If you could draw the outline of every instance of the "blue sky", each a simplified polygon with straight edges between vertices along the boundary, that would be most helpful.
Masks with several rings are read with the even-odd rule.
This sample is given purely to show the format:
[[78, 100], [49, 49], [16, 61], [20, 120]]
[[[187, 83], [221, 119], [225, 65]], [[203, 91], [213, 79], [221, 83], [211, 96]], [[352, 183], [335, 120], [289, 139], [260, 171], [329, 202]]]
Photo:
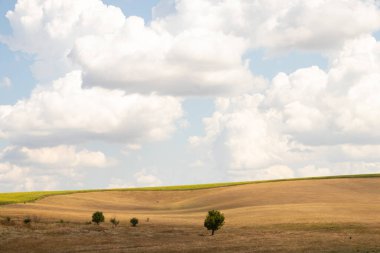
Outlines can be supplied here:
[[[25, 55], [22, 53], [12, 52], [5, 44], [0, 44], [0, 78], [8, 77], [13, 82], [21, 84], [17, 89], [11, 87], [6, 89], [2, 89], [0, 94], [0, 98], [1, 104], [14, 103], [20, 98], [28, 96], [32, 89], [35, 84], [35, 81], [29, 69], [31, 62], [30, 56]], [[0, 34], [6, 35], [11, 33], [11, 29], [8, 21], [5, 16], [6, 12], [14, 7], [15, 1], [6, 1], [1, 3], [0, 10]]]
[[[54, 1], [19, 0], [0, 4], [0, 191], [9, 191], [149, 186], [344, 174], [379, 172], [380, 137], [378, 133], [380, 105], [377, 101], [379, 95], [380, 51], [380, 11], [375, 2], [354, 0], [313, 4], [301, 0], [274, 5], [262, 0], [249, 6], [244, 1], [216, 3], [212, 1], [122, 0]], [[350, 22], [349, 29], [341, 27]]]

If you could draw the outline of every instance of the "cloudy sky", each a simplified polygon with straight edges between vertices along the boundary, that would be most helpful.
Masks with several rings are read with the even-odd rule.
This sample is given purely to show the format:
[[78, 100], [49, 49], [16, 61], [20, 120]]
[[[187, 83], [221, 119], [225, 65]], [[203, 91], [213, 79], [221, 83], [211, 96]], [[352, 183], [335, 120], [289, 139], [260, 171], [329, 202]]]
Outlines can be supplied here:
[[233, 0], [8, 0], [0, 1], [0, 192], [60, 189], [104, 188], [184, 184], [380, 172], [380, 2], [375, 0]]

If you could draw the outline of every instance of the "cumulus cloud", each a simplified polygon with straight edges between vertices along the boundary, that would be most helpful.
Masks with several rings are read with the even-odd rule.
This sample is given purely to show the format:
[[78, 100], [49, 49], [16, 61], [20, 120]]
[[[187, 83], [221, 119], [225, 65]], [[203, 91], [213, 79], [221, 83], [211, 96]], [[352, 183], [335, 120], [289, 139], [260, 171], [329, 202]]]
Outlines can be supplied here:
[[73, 1], [56, 1], [18, 0], [14, 10], [7, 13], [13, 32], [12, 36], [2, 39], [14, 50], [19, 50], [35, 55], [36, 60], [32, 68], [37, 78], [42, 81], [52, 80], [74, 69], [82, 69], [84, 76], [84, 85], [89, 86], [99, 86], [122, 89], [130, 93], [158, 93], [184, 96], [201, 95], [234, 95], [252, 90], [259, 91], [265, 88], [266, 82], [262, 78], [254, 76], [249, 69], [249, 63], [245, 56], [252, 49], [262, 48], [273, 51], [298, 50], [317, 50], [328, 52], [341, 47], [346, 41], [380, 29], [380, 11], [374, 0], [309, 1], [295, 0], [284, 2], [272, 1], [209, 1], [198, 0], [162, 1], [155, 9], [155, 16], [151, 24], [146, 24], [142, 18], [134, 16], [126, 17], [119, 8], [107, 5], [99, 0]]
[[256, 172], [260, 171], [261, 176], [266, 178], [268, 173], [273, 176], [274, 170], [264, 171], [264, 169], [274, 166], [284, 164], [291, 158], [295, 159], [291, 150], [303, 149], [302, 145], [292, 141], [290, 137], [279, 132], [278, 127], [281, 122], [281, 114], [272, 109], [262, 112], [259, 107], [264, 97], [261, 95], [246, 95], [233, 98], [219, 98], [216, 102], [216, 112], [209, 118], [204, 119], [204, 122], [206, 135], [202, 137], [194, 136], [189, 139], [192, 146], [212, 151], [211, 157], [216, 163], [217, 167], [226, 169], [233, 175], [240, 179], [246, 177], [257, 178], [252, 171]]
[[126, 22], [126, 27], [121, 34], [104, 38], [104, 35], [88, 36], [78, 39], [70, 55], [71, 59], [80, 64], [84, 70], [85, 84], [124, 89], [128, 92], [140, 92], [144, 93], [155, 91], [165, 94], [182, 95], [202, 95], [229, 94], [249, 90], [255, 87], [260, 87], [264, 85], [263, 80], [254, 77], [248, 69], [248, 64], [241, 59], [246, 47], [243, 39], [221, 33], [201, 30], [186, 31], [174, 38], [168, 34], [161, 35], [149, 28], [144, 27], [143, 20], [135, 17], [129, 17]]
[[37, 59], [33, 66], [35, 76], [41, 80], [51, 80], [73, 69], [79, 68], [83, 70], [85, 84], [89, 86], [103, 86], [109, 88], [118, 88], [132, 93], [136, 92], [145, 93], [156, 92], [164, 94], [185, 95], [202, 95], [229, 94], [263, 87], [266, 83], [260, 78], [254, 77], [248, 68], [248, 62], [242, 59], [247, 49], [247, 43], [244, 38], [221, 32], [217, 30], [210, 30], [198, 28], [194, 29], [190, 28], [177, 35], [173, 35], [159, 26], [150, 26], [145, 24], [143, 19], [135, 16], [125, 17], [119, 8], [103, 4], [100, 0], [72, 1], [61, 2], [50, 0], [41, 2], [36, 0], [29, 1], [19, 0], [14, 11], [8, 11], [7, 16], [13, 29], [13, 35], [3, 40], [14, 50], [20, 50], [35, 55]]
[[[146, 24], [142, 18], [134, 16], [126, 17], [119, 8], [104, 4], [101, 0], [65, 1], [18, 0], [14, 10], [6, 14], [12, 28], [12, 34], [0, 38], [10, 49], [27, 53], [33, 56], [32, 72], [41, 84], [30, 95], [14, 104], [0, 106], [0, 138], [14, 146], [2, 152], [0, 183], [11, 182], [22, 185], [22, 189], [31, 189], [42, 182], [52, 188], [59, 178], [53, 173], [33, 173], [49, 166], [60, 164], [70, 169], [64, 171], [66, 177], [78, 177], [77, 167], [104, 167], [110, 162], [103, 152], [91, 151], [74, 146], [87, 142], [122, 143], [124, 155], [140, 150], [146, 142], [164, 140], [184, 121], [180, 97], [199, 96], [215, 97], [215, 112], [204, 120], [205, 136], [191, 136], [188, 141], [203, 152], [190, 167], [205, 167], [210, 164], [227, 171], [235, 178], [254, 179], [339, 174], [376, 171], [378, 165], [380, 113], [380, 44], [371, 34], [380, 29], [380, 13], [378, 1], [372, 0], [305, 1], [297, 0], [282, 2], [271, 0], [246, 1], [180, 0], [162, 0], [155, 9], [152, 22]], [[261, 50], [271, 53], [307, 50], [322, 54], [330, 62], [327, 71], [313, 65], [290, 73], [279, 73], [269, 82], [251, 73], [248, 56], [252, 51]], [[148, 186], [159, 185], [163, 182], [150, 172], [141, 169], [127, 185]], [[111, 180], [110, 186], [125, 185], [123, 181]], [[11, 86], [11, 81], [3, 79], [3, 86]], [[26, 179], [18, 179], [22, 173], [29, 175]]]
[[51, 190], [69, 186], [73, 184], [78, 187], [86, 174], [97, 168], [107, 168], [116, 165], [116, 160], [107, 156], [102, 151], [91, 151], [87, 149], [80, 148], [73, 146], [60, 145], [51, 147], [33, 148], [17, 146], [9, 146], [0, 150], [0, 186], [3, 190], [10, 191]]
[[111, 189], [120, 188], [128, 188], [143, 187], [147, 187], [158, 186], [162, 185], [162, 181], [155, 175], [149, 171], [145, 169], [142, 169], [133, 174], [133, 178], [126, 180], [127, 179], [115, 178], [111, 178], [107, 188]]
[[156, 176], [148, 172], [144, 169], [142, 169], [134, 174], [134, 178], [136, 182], [137, 185], [142, 186], [158, 186], [162, 185], [162, 181]]
[[51, 190], [55, 189], [59, 185], [58, 181], [55, 177], [47, 175], [37, 175], [32, 171], [36, 170], [30, 167], [19, 166], [9, 163], [4, 163], [0, 162], [0, 186], [3, 191], [22, 191], [45, 190]]
[[18, 180], [24, 174], [28, 172], [30, 170], [27, 168], [23, 168], [9, 164], [3, 163], [1, 164], [0, 165], [1, 176], [0, 180], [3, 181], [9, 181], [7, 180], [13, 181]]
[[73, 69], [73, 64], [67, 57], [77, 37], [94, 33], [107, 34], [112, 33], [120, 28], [124, 21], [124, 16], [119, 8], [113, 6], [104, 5], [100, 0], [68, 1], [58, 1], [18, 0], [13, 11], [8, 11], [6, 15], [10, 23], [13, 32], [11, 37], [3, 37], [3, 41], [13, 50], [26, 52], [35, 56], [35, 61], [32, 66], [32, 70], [38, 79], [44, 81], [51, 81]]
[[40, 166], [66, 168], [89, 168], [104, 167], [113, 164], [111, 160], [107, 158], [105, 154], [99, 151], [94, 152], [86, 149], [78, 150], [76, 146], [59, 145], [61, 146], [36, 148], [20, 147], [8, 147], [3, 150], [0, 157], [4, 160], [15, 162], [29, 164], [37, 164]]
[[[204, 119], [205, 136], [192, 136], [189, 141], [192, 146], [211, 150], [211, 157], [218, 167], [225, 167], [232, 175], [239, 176], [244, 175], [253, 178], [272, 178], [285, 175], [321, 175], [348, 172], [361, 173], [360, 165], [369, 168], [373, 171], [378, 160], [380, 139], [378, 128], [380, 124], [380, 102], [379, 69], [380, 59], [379, 42], [369, 35], [348, 41], [340, 52], [331, 57], [331, 68], [326, 72], [315, 66], [298, 70], [290, 74], [281, 73], [274, 77], [270, 86], [263, 94], [247, 94], [236, 97], [220, 98], [216, 100], [216, 110], [212, 116]], [[293, 174], [284, 167], [293, 169]], [[338, 168], [338, 164], [345, 167]], [[365, 66], [361, 66], [361, 61]]]
[[295, 0], [287, 1], [267, 0], [251, 1], [243, 0], [233, 1], [223, 0], [219, 1], [207, 0], [198, 0], [190, 1], [186, 0], [172, 1], [162, 0], [155, 12], [156, 16], [155, 23], [174, 34], [180, 33], [185, 29], [199, 27], [211, 30], [219, 30], [225, 33], [249, 39], [250, 48], [260, 47], [275, 51], [292, 49], [317, 50], [325, 51], [338, 48], [347, 40], [376, 31], [380, 28], [380, 14], [377, 1], [369, 0], [362, 1], [358, 0], [320, 1], [311, 1]]
[[145, 169], [142, 169], [133, 174], [133, 179], [127, 179], [129, 180], [118, 178], [111, 178], [109, 183], [107, 187], [108, 188], [112, 189], [113, 188], [126, 188], [145, 187], [149, 187], [158, 186], [162, 185], [162, 181], [155, 175]]
[[175, 121], [183, 115], [180, 100], [172, 97], [158, 96], [153, 94], [149, 95], [127, 94], [118, 90], [105, 90], [100, 88], [82, 89], [81, 73], [77, 71], [68, 74], [63, 78], [57, 80], [50, 86], [41, 86], [35, 89], [29, 99], [19, 100], [16, 104], [0, 106], [0, 122], [1, 136], [15, 143], [25, 145], [56, 145], [66, 143], [78, 143], [91, 140], [99, 140], [132, 144], [141, 144], [141, 142], [162, 140], [176, 129]]

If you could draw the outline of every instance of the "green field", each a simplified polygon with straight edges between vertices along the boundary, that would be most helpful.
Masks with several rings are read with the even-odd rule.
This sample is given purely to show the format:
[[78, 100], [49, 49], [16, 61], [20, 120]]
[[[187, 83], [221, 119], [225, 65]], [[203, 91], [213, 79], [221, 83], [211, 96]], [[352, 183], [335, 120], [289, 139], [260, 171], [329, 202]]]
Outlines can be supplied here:
[[173, 186], [151, 187], [131, 188], [109, 189], [76, 190], [58, 191], [47, 191], [25, 192], [0, 193], [0, 205], [18, 203], [29, 202], [37, 200], [48, 196], [57, 195], [71, 194], [76, 193], [93, 192], [104, 191], [173, 191], [194, 190], [214, 188], [240, 185], [249, 184], [253, 184], [273, 182], [304, 180], [334, 179], [341, 178], [363, 178], [380, 177], [380, 174], [359, 174], [357, 175], [345, 175], [322, 177], [293, 178], [289, 179], [266, 180], [258, 181], [231, 182], [215, 183], [207, 184], [185, 185]]

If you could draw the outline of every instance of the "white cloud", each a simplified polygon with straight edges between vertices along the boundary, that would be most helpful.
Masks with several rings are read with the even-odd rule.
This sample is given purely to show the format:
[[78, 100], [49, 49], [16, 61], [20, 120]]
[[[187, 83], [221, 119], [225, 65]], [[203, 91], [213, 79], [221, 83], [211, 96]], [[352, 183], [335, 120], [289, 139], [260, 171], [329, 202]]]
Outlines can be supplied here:
[[145, 187], [149, 187], [158, 186], [162, 185], [162, 181], [156, 176], [145, 169], [142, 169], [133, 174], [133, 179], [125, 180], [127, 179], [115, 178], [111, 178], [107, 188], [111, 189], [114, 188], [128, 188]]
[[126, 188], [147, 187], [151, 187], [158, 186], [162, 185], [162, 181], [156, 176], [145, 169], [142, 169], [133, 174], [133, 179], [125, 180], [127, 179], [115, 178], [111, 178], [107, 188], [111, 189], [120, 188]]
[[124, 180], [117, 178], [112, 178], [111, 177], [110, 182], [107, 187], [109, 189], [126, 188], [132, 188], [136, 186], [130, 184]]
[[[10, 153], [23, 159], [24, 164], [11, 163], [16, 160], [2, 160], [3, 171], [0, 182], [11, 182], [22, 185], [22, 189], [32, 189], [41, 182], [49, 187], [48, 180], [57, 180], [57, 175], [46, 176], [42, 173], [21, 179], [21, 174], [40, 170], [43, 166], [60, 164], [68, 168], [62, 176], [74, 178], [81, 177], [78, 167], [103, 167], [109, 162], [103, 153], [80, 149], [71, 145], [87, 142], [122, 143], [126, 154], [140, 149], [145, 142], [162, 140], [171, 135], [182, 122], [181, 98], [171, 96], [189, 96], [198, 95], [216, 97], [216, 112], [204, 119], [205, 135], [189, 137], [189, 142], [203, 151], [192, 166], [208, 167], [209, 162], [236, 177], [257, 179], [376, 171], [378, 165], [380, 134], [378, 130], [380, 124], [380, 44], [370, 34], [380, 28], [379, 4], [374, 0], [303, 1], [297, 0], [282, 2], [275, 0], [239, 1], [186, 0], [162, 1], [154, 11], [155, 16], [151, 24], [145, 24], [143, 19], [135, 16], [125, 17], [119, 8], [106, 5], [100, 0], [67, 1], [47, 0], [18, 0], [15, 10], [7, 13], [13, 33], [10, 37], [1, 38], [12, 50], [25, 52], [33, 56], [32, 72], [42, 85], [33, 90], [31, 96], [12, 105], [0, 105], [0, 138], [17, 147]], [[270, 53], [294, 50], [312, 50], [324, 55], [329, 61], [329, 69], [325, 71], [316, 66], [300, 69], [289, 74], [279, 73], [269, 85], [264, 79], [254, 76], [250, 70], [247, 55], [256, 48]], [[133, 185], [144, 186], [160, 185], [162, 181], [151, 173], [141, 170], [134, 175]], [[110, 185], [124, 185], [122, 181], [113, 180]], [[11, 86], [11, 81], [3, 79], [3, 86]]]
[[290, 150], [302, 145], [292, 142], [289, 136], [285, 135], [278, 131], [278, 127], [281, 123], [281, 114], [271, 109], [265, 112], [261, 111], [259, 107], [263, 100], [263, 95], [246, 95], [234, 98], [219, 98], [216, 102], [216, 111], [213, 116], [204, 120], [206, 135], [203, 137], [193, 137], [189, 139], [191, 144], [197, 146], [206, 146], [206, 151], [210, 149], [218, 167], [226, 169], [232, 174], [238, 175], [239, 179], [243, 175], [252, 178], [257, 178], [249, 170], [259, 171], [263, 177], [273, 173], [270, 171], [260, 171], [272, 166], [284, 164], [291, 158]]
[[123, 154], [128, 155], [133, 152], [136, 151], [141, 150], [142, 146], [140, 144], [136, 144], [133, 143], [129, 144], [128, 144], [123, 147], [121, 151]]
[[105, 5], [100, 0], [70, 1], [61, 2], [50, 0], [41, 2], [34, 0], [19, 0], [14, 11], [7, 12], [7, 16], [13, 29], [13, 36], [5, 39], [6, 43], [14, 50], [19, 50], [36, 55], [38, 60], [34, 63], [33, 68], [36, 77], [40, 80], [52, 80], [73, 69], [82, 68], [84, 75], [84, 83], [88, 86], [103, 86], [109, 88], [118, 88], [130, 92], [150, 93], [155, 92], [164, 94], [185, 95], [204, 95], [227, 94], [262, 88], [265, 84], [261, 78], [254, 77], [248, 68], [248, 62], [243, 60], [243, 55], [247, 49], [247, 44], [244, 38], [218, 31], [198, 28], [194, 29], [190, 28], [174, 36], [158, 26], [146, 26], [142, 18], [133, 16], [126, 18], [118, 8]]
[[103, 153], [99, 151], [92, 151], [72, 146], [59, 145], [61, 146], [50, 147], [34, 148], [12, 146], [6, 147], [0, 151], [0, 185], [1, 189], [8, 191], [51, 190], [66, 187], [82, 187], [82, 182], [87, 172], [93, 173], [93, 169], [111, 167], [115, 166], [115, 160], [107, 156]]
[[254, 175], [258, 177], [256, 178], [265, 179], [278, 179], [289, 178], [293, 178], [295, 175], [294, 171], [290, 168], [286, 166], [282, 165], [274, 165], [270, 167], [265, 169], [261, 172], [261, 175]]
[[24, 174], [29, 172], [29, 169], [27, 168], [23, 168], [9, 164], [1, 163], [0, 166], [0, 172], [1, 172], [0, 176], [0, 180], [3, 181], [8, 181], [6, 180], [14, 181], [22, 177], [23, 175]]
[[281, 179], [294, 178], [296, 174], [295, 170], [285, 165], [273, 165], [271, 166], [259, 169], [241, 170], [231, 170], [229, 171], [230, 175], [233, 179], [238, 181], [255, 180], [260, 180]]
[[43, 146], [49, 144], [79, 143], [84, 141], [99, 140], [132, 144], [140, 144], [147, 141], [155, 141], [164, 139], [176, 129], [175, 123], [182, 115], [180, 100], [172, 97], [158, 96], [153, 94], [144, 96], [136, 94], [126, 95], [122, 91], [114, 90], [105, 90], [100, 88], [82, 89], [81, 72], [71, 72], [64, 77], [55, 81], [52, 86], [41, 86], [36, 88], [28, 99], [20, 100], [14, 105], [0, 106], [0, 127], [3, 137], [8, 139], [15, 143], [26, 145], [39, 145]]
[[12, 86], [12, 82], [10, 78], [8, 77], [3, 77], [0, 81], [0, 87], [9, 88]]
[[[327, 52], [340, 47], [347, 41], [380, 29], [380, 12], [374, 1], [368, 0], [310, 1], [294, 0], [286, 2], [279, 2], [275, 0], [250, 2], [242, 0], [236, 1], [187, 0], [175, 1], [175, 8], [166, 0], [156, 8], [156, 16], [151, 24], [145, 24], [143, 19], [135, 16], [125, 17], [119, 8], [103, 4], [101, 0], [71, 1], [55, 1], [19, 0], [14, 11], [9, 11], [7, 15], [13, 30], [13, 35], [3, 40], [14, 50], [19, 50], [35, 55], [36, 59], [33, 68], [36, 77], [41, 81], [52, 80], [74, 69], [81, 69], [84, 74], [84, 85], [89, 86], [99, 86], [122, 89], [130, 93], [158, 93], [184, 96], [199, 95], [234, 95], [252, 90], [259, 91], [266, 87], [263, 78], [255, 77], [248, 68], [250, 62], [244, 59], [246, 54], [251, 49], [262, 48], [277, 51], [292, 49], [301, 50], [320, 50]], [[162, 10], [175, 10], [174, 14]]]
[[31, 176], [31, 177], [25, 179], [25, 181], [24, 185], [17, 186], [19, 187], [23, 187], [25, 188], [20, 188], [24, 191], [45, 190], [43, 191], [52, 190], [57, 190], [58, 188], [59, 183], [57, 179], [51, 176], [43, 175], [36, 177]]
[[341, 150], [348, 160], [349, 159], [358, 161], [375, 162], [379, 160], [380, 149], [380, 145], [353, 145], [347, 144], [341, 146]]
[[255, 87], [263, 87], [263, 81], [258, 78], [254, 78], [248, 69], [248, 65], [241, 59], [246, 47], [243, 39], [217, 32], [198, 30], [185, 31], [174, 38], [168, 34], [159, 34], [150, 28], [144, 27], [143, 20], [133, 17], [126, 19], [126, 27], [120, 34], [104, 38], [105, 35], [89, 36], [78, 39], [69, 57], [81, 65], [84, 71], [84, 80], [87, 85], [96, 85], [111, 88], [119, 88], [131, 92], [138, 92], [147, 93], [154, 91], [165, 94], [184, 95], [206, 95], [235, 93], [239, 91], [247, 91]]
[[346, 43], [342, 50], [331, 57], [331, 67], [327, 73], [315, 67], [298, 70], [289, 75], [280, 74], [274, 78], [272, 87], [266, 91], [267, 99], [264, 103], [268, 108], [274, 108], [282, 114], [285, 132], [292, 135], [299, 141], [306, 144], [318, 145], [322, 144], [361, 143], [369, 142], [376, 143], [380, 142], [380, 136], [376, 130], [380, 124], [380, 103], [378, 98], [380, 94], [380, 88], [378, 84], [380, 80], [380, 43], [370, 36], [362, 36]]
[[89, 168], [104, 167], [113, 164], [111, 160], [107, 158], [105, 154], [99, 151], [90, 151], [86, 149], [78, 150], [75, 146], [59, 145], [61, 146], [36, 148], [20, 147], [6, 147], [0, 154], [0, 158], [13, 161], [14, 162], [21, 162], [29, 164], [36, 164], [40, 166], [50, 167], [52, 166], [62, 168]]
[[56, 178], [52, 176], [46, 175], [36, 175], [33, 168], [29, 167], [22, 166], [18, 166], [10, 163], [0, 163], [0, 186], [3, 191], [22, 191], [45, 190], [53, 190], [58, 186], [58, 182]]
[[74, 66], [67, 57], [77, 37], [93, 33], [106, 34], [112, 33], [123, 25], [124, 21], [124, 16], [119, 8], [112, 6], [104, 5], [100, 0], [66, 1], [58, 1], [18, 0], [14, 11], [8, 11], [6, 16], [9, 20], [13, 32], [12, 37], [7, 37], [2, 40], [13, 50], [20, 50], [36, 56], [36, 61], [32, 64], [32, 69], [35, 75], [39, 80], [46, 81], [50, 81], [70, 71]]
[[162, 185], [162, 181], [156, 176], [150, 173], [149, 173], [144, 169], [142, 169], [134, 174], [134, 178], [136, 182], [137, 185], [142, 186], [158, 186]]
[[[380, 152], [377, 147], [380, 143], [380, 137], [378, 129], [380, 125], [380, 85], [380, 58], [379, 43], [370, 36], [362, 36], [346, 43], [341, 52], [331, 56], [331, 68], [326, 72], [316, 67], [300, 69], [291, 74], [279, 73], [264, 94], [249, 94], [233, 97], [216, 99], [216, 110], [212, 116], [204, 119], [205, 136], [194, 136], [189, 139], [190, 145], [212, 151], [205, 157], [216, 166], [229, 170], [230, 174], [239, 178], [243, 175], [252, 178], [276, 178], [275, 170], [281, 175], [292, 175], [285, 167], [293, 169], [293, 174], [303, 176], [354, 173], [374, 170], [373, 164], [378, 164]], [[372, 169], [360, 169], [360, 164]], [[360, 67], [361, 62], [366, 65]]]
[[219, 1], [207, 0], [186, 0], [172, 1], [176, 11], [168, 15], [166, 10], [170, 10], [168, 1], [164, 0], [157, 10], [156, 21], [157, 25], [175, 34], [180, 33], [184, 30], [192, 28], [199, 28], [222, 31], [227, 34], [231, 34], [249, 39], [251, 48], [261, 47], [277, 51], [289, 49], [321, 50], [323, 51], [338, 48], [347, 40], [376, 31], [380, 28], [380, 12], [376, 1], [368, 0], [363, 1], [357, 0], [321, 1], [311, 1], [297, 0], [285, 1], [269, 0], [249, 1], [243, 0], [233, 1], [223, 0]]
[[[150, 24], [146, 25], [143, 19], [135, 16], [126, 17], [118, 7], [105, 5], [101, 0], [69, 1], [55, 1], [19, 0], [14, 11], [9, 11], [7, 15], [13, 30], [12, 36], [2, 39], [14, 50], [20, 50], [37, 56], [32, 69], [39, 80], [53, 80], [74, 69], [81, 69], [84, 74], [84, 82], [86, 86], [99, 86], [122, 89], [128, 92], [148, 93], [153, 92], [176, 95], [231, 95], [254, 90], [261, 91], [266, 85], [264, 80], [254, 76], [248, 68], [250, 62], [243, 59], [250, 49], [262, 48], [277, 51], [293, 49], [300, 50], [319, 50], [326, 53], [339, 48], [347, 41], [380, 29], [380, 11], [375, 1], [369, 0], [310, 1], [296, 0], [281, 2], [276, 0], [244, 1], [183, 0], [172, 2], [173, 6], [166, 0], [159, 4], [156, 10], [156, 16]], [[176, 10], [171, 13], [165, 10]]]

